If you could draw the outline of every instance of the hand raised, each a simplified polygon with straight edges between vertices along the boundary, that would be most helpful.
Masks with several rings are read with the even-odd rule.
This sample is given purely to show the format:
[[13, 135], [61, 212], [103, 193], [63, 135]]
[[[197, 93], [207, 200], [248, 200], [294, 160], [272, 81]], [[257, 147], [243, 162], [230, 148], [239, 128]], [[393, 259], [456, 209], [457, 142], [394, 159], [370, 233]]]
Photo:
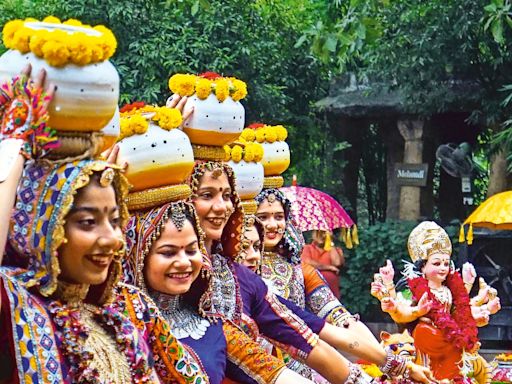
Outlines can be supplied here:
[[188, 110], [184, 113], [184, 108], [186, 103], [188, 99], [187, 95], [183, 97], [177, 94], [173, 94], [172, 96], [167, 99], [166, 106], [169, 108], [175, 108], [179, 110], [182, 115], [182, 125], [180, 126], [183, 126], [193, 113], [194, 109], [193, 107]]
[[391, 260], [388, 259], [385, 266], [379, 268], [379, 272], [382, 277], [383, 281], [385, 285], [391, 284], [393, 283], [394, 275], [394, 269]]
[[47, 124], [49, 117], [47, 109], [53, 97], [56, 88], [52, 83], [43, 91], [43, 87], [46, 77], [46, 71], [41, 70], [34, 81], [30, 80], [31, 68], [29, 63], [20, 74], [9, 81], [0, 85], [0, 111], [2, 115], [0, 125], [0, 139], [21, 139], [23, 143], [22, 153], [29, 158], [42, 156], [49, 150], [57, 146], [57, 141]]
[[420, 299], [417, 305], [417, 309], [419, 316], [423, 316], [428, 313], [431, 309], [433, 304], [431, 300], [428, 297], [426, 293], [424, 293]]
[[463, 264], [462, 269], [462, 276], [464, 283], [472, 286], [476, 278], [476, 271], [474, 267], [471, 263], [467, 262]]

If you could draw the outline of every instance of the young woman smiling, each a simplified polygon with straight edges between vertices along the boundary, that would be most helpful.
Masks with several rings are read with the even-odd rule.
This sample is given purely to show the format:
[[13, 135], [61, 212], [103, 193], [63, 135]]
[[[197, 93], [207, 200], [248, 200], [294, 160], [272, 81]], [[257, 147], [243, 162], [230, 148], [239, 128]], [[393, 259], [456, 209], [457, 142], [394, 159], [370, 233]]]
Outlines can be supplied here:
[[[192, 199], [206, 237], [205, 245], [213, 267], [212, 300], [211, 312], [221, 313], [241, 326], [255, 339], [261, 334], [287, 352], [295, 359], [306, 364], [317, 371], [330, 382], [341, 383], [346, 380], [363, 382], [369, 379], [356, 366], [350, 364], [330, 346], [318, 338], [317, 332], [325, 333], [326, 321], [301, 309], [295, 305], [270, 293], [262, 279], [247, 268], [234, 261], [241, 251], [241, 235], [243, 220], [243, 214], [238, 196], [235, 190], [235, 181], [232, 169], [226, 164], [219, 162], [196, 163], [191, 179]], [[348, 343], [342, 340], [339, 332], [332, 337], [338, 345], [342, 345], [348, 350]], [[386, 353], [379, 348], [382, 353], [379, 360], [383, 365], [386, 361]], [[427, 382], [426, 377], [420, 377]]]
[[191, 347], [197, 354], [209, 377], [210, 383], [220, 384], [226, 377], [240, 383], [304, 383], [309, 382], [286, 368], [283, 362], [265, 352], [261, 347], [230, 321], [217, 314], [203, 315], [208, 312], [211, 298], [211, 266], [207, 257], [203, 241], [204, 236], [193, 206], [189, 203], [175, 202], [132, 214], [128, 229], [129, 258], [130, 262], [129, 275], [140, 288], [147, 291], [171, 326], [172, 333], [185, 344]]
[[207, 383], [207, 378], [197, 362], [170, 333], [166, 324], [147, 298], [136, 289], [119, 284], [124, 245], [121, 228], [128, 214], [124, 202], [127, 184], [119, 169], [105, 162], [86, 159], [78, 161], [54, 163], [37, 158], [44, 153], [44, 144], [48, 136], [44, 126], [48, 118], [46, 108], [50, 101], [53, 89], [45, 95], [41, 88], [44, 81], [44, 71], [33, 84], [28, 78], [29, 68], [19, 77], [3, 87], [0, 99], [2, 115], [2, 144], [13, 144], [12, 139], [22, 139], [23, 154], [30, 159], [25, 165], [23, 156], [17, 155], [14, 167], [0, 187], [3, 197], [0, 212], [0, 255], [4, 255], [5, 241], [8, 234], [7, 257], [0, 268], [0, 380], [10, 383], [86, 383], [105, 384], [181, 382]]

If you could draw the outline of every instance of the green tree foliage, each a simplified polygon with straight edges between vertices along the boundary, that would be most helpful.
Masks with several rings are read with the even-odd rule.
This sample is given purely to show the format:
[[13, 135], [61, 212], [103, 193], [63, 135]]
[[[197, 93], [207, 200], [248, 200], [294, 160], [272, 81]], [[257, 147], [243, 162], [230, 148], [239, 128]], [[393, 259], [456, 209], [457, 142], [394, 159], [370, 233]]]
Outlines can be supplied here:
[[0, 22], [5, 23], [8, 19], [32, 16], [38, 18], [51, 14], [63, 19], [76, 18], [88, 24], [104, 24], [113, 30], [118, 39], [118, 50], [112, 60], [118, 69], [121, 77], [121, 104], [137, 100], [163, 103], [169, 95], [167, 81], [170, 75], [177, 72], [193, 72], [215, 71], [222, 74], [235, 76], [247, 82], [249, 94], [245, 102], [247, 123], [258, 121], [283, 124], [289, 128], [289, 139], [294, 167], [289, 173], [296, 172], [303, 184], [312, 184], [321, 188], [330, 183], [328, 170], [318, 171], [325, 168], [325, 151], [334, 151], [334, 141], [325, 130], [325, 123], [315, 118], [310, 105], [324, 95], [328, 85], [328, 71], [304, 49], [300, 50], [293, 48], [305, 26], [312, 22], [313, 9], [308, 8], [308, 4], [295, 0], [166, 0], [135, 0], [6, 0], [0, 4]]
[[[472, 111], [472, 120], [491, 125], [504, 120], [501, 105], [502, 95], [498, 90], [505, 84], [509, 84], [512, 76], [509, 70], [511, 61], [510, 50], [504, 48], [492, 38], [497, 37], [500, 42], [504, 33], [501, 24], [496, 21], [486, 25], [487, 12], [485, 8], [489, 0], [456, 0], [448, 2], [412, 0], [391, 2], [383, 0], [352, 0], [338, 7], [328, 27], [320, 30], [310, 30], [306, 34], [315, 53], [321, 58], [326, 58], [326, 48], [335, 47], [329, 60], [334, 56], [341, 69], [356, 71], [360, 77], [386, 81], [392, 86], [401, 88], [405, 93], [405, 99], [412, 111], [428, 115], [461, 106]], [[329, 37], [337, 39], [337, 43], [318, 46], [315, 42]], [[449, 89], [462, 82], [469, 86], [458, 93]], [[334, 32], [343, 27], [346, 32], [344, 36]], [[504, 0], [492, 0], [502, 4]], [[344, 48], [348, 43], [350, 50]], [[486, 28], [493, 30], [492, 35]]]

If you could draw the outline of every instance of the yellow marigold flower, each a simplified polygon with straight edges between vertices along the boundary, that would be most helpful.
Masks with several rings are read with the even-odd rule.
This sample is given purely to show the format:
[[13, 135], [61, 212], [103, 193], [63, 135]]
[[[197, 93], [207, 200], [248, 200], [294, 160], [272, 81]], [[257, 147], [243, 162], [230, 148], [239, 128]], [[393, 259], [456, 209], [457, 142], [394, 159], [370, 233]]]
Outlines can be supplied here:
[[247, 93], [247, 87], [246, 83], [240, 80], [236, 79], [232, 79], [232, 83], [233, 89], [231, 95], [234, 101], [238, 101], [246, 97]]
[[113, 33], [109, 29], [102, 25], [99, 25], [92, 28], [102, 34], [100, 38], [95, 38], [99, 40], [99, 45], [102, 49], [104, 51], [103, 60], [109, 59], [115, 53], [117, 46], [117, 41]]
[[69, 19], [64, 22], [63, 23], [63, 24], [73, 26], [81, 26], [83, 25], [82, 22], [76, 19]]
[[256, 137], [255, 130], [254, 130], [250, 128], [244, 128], [240, 136], [240, 138], [250, 142], [254, 141]]
[[30, 48], [29, 44], [32, 31], [31, 29], [24, 27], [15, 32], [12, 41], [13, 48], [19, 51], [23, 54], [29, 52]]
[[265, 128], [260, 128], [256, 130], [255, 134], [255, 138], [258, 143], [261, 143], [265, 141]]
[[254, 159], [255, 162], [261, 162], [263, 158], [264, 154], [264, 149], [262, 145], [258, 143], [253, 143]]
[[2, 32], [3, 36], [3, 42], [6, 47], [10, 49], [14, 49], [15, 47], [13, 43], [14, 34], [20, 29], [23, 28], [24, 23], [22, 20], [16, 19], [18, 20], [13, 20], [6, 23], [3, 28]]
[[231, 158], [231, 147], [228, 145], [224, 145], [224, 149], [225, 153], [224, 161], [228, 162]]
[[243, 151], [241, 147], [237, 145], [235, 145], [231, 150], [231, 157], [233, 161], [237, 163], [241, 161], [243, 153]]
[[169, 87], [173, 93], [177, 93], [181, 96], [190, 96], [194, 94], [195, 90], [196, 76], [188, 74], [177, 74], [172, 76], [169, 80]]
[[198, 78], [195, 88], [196, 94], [197, 95], [199, 99], [203, 100], [207, 98], [211, 93], [211, 81], [205, 78]]
[[52, 66], [61, 67], [67, 64], [69, 59], [70, 53], [67, 47], [64, 43], [58, 41], [48, 40], [42, 47], [42, 51], [44, 59]]
[[29, 47], [32, 52], [37, 56], [39, 57], [43, 57], [42, 47], [48, 40], [50, 36], [50, 32], [43, 30], [39, 30], [30, 40]]
[[81, 33], [76, 36], [72, 34], [69, 38], [68, 44], [70, 53], [71, 62], [77, 65], [82, 66], [86, 65], [90, 63], [92, 58], [92, 51], [91, 47], [84, 42], [81, 35], [86, 35]]
[[121, 118], [120, 121], [120, 134], [118, 138], [118, 142], [119, 141], [127, 137], [129, 137], [133, 135], [131, 128], [130, 122], [130, 118]]
[[227, 80], [222, 78], [215, 80], [215, 92], [217, 99], [221, 102], [225, 101], [226, 99], [229, 95], [229, 84]]
[[164, 129], [169, 130], [176, 128], [180, 126], [182, 122], [182, 117], [181, 113], [178, 109], [174, 108], [161, 107], [158, 110], [153, 120], [157, 120], [160, 127]]
[[36, 19], [31, 17], [26, 18], [24, 21], [27, 22], [36, 22], [40, 21]]
[[277, 139], [277, 135], [276, 130], [272, 127], [266, 127], [264, 128], [265, 134], [265, 140], [269, 143], [274, 143]]
[[288, 133], [285, 127], [281, 125], [278, 125], [273, 128], [275, 129], [277, 136], [277, 140], [280, 141], [285, 141], [288, 135]]
[[245, 157], [243, 157], [246, 162], [250, 162], [254, 161], [255, 155], [252, 145], [253, 144], [250, 144], [245, 147], [244, 156]]
[[362, 364], [361, 367], [368, 375], [374, 378], [379, 377], [381, 377], [383, 374], [380, 370], [377, 365], [373, 364]]
[[47, 16], [41, 21], [48, 23], [60, 24], [61, 23], [60, 19], [54, 16]]
[[103, 49], [98, 45], [94, 45], [92, 46], [91, 47], [91, 61], [94, 62], [99, 62], [103, 61], [104, 53]]
[[129, 119], [130, 125], [130, 129], [133, 133], [134, 134], [142, 134], [146, 133], [149, 126], [149, 124], [148, 120], [140, 115], [134, 115]]

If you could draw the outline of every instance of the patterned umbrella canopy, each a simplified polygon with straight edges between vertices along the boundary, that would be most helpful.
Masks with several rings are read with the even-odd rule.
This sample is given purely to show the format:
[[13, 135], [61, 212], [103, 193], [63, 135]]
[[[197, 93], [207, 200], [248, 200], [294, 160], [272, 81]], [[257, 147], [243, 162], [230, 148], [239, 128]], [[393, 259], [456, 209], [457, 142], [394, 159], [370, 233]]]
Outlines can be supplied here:
[[[461, 228], [461, 232], [458, 240], [462, 243], [465, 239], [470, 246], [472, 244], [473, 236], [473, 227], [483, 227], [495, 230], [512, 230], [512, 191], [506, 191], [492, 196], [479, 205], [473, 212], [464, 222]], [[467, 234], [464, 233], [464, 226], [469, 224], [469, 228]]]
[[332, 231], [337, 228], [348, 228], [353, 227], [354, 223], [342, 206], [331, 196], [324, 192], [311, 188], [298, 186], [279, 188], [292, 203], [292, 213], [300, 230], [304, 231], [313, 230], [325, 230]]

